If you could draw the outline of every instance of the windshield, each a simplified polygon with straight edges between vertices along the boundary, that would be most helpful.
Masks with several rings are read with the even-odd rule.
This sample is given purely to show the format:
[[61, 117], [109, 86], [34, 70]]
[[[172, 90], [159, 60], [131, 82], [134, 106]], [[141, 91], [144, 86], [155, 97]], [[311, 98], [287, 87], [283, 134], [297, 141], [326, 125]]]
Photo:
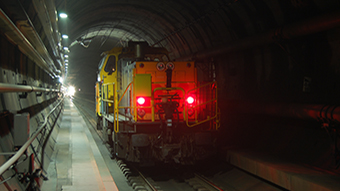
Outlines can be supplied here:
[[104, 69], [105, 72], [114, 72], [116, 68], [114, 67], [116, 67], [115, 64], [116, 60], [115, 56], [110, 56], [107, 61], [106, 65]]

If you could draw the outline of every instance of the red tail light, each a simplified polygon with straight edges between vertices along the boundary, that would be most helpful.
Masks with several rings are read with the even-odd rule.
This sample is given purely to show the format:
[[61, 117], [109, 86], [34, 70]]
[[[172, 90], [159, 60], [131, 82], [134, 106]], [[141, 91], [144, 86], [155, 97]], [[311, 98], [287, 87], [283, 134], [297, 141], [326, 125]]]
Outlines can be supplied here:
[[190, 97], [187, 97], [186, 102], [189, 104], [193, 104], [195, 100], [192, 96], [188, 96]]
[[137, 102], [139, 105], [143, 105], [145, 102], [145, 98], [141, 97], [139, 97], [138, 99], [137, 97]]

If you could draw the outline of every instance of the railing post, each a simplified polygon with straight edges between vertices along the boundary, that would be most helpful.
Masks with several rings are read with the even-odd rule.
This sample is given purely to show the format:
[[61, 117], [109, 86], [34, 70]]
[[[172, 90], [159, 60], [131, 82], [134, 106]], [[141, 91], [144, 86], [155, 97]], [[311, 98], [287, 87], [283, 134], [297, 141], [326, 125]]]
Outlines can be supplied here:
[[49, 116], [54, 112], [63, 101], [64, 98], [59, 101], [59, 102], [48, 114], [45, 118], [44, 123], [37, 128], [37, 129], [30, 137], [21, 147], [16, 153], [14, 156], [13, 156], [3, 164], [0, 167], [0, 176], [14, 164], [24, 153], [27, 149], [37, 137], [47, 124]]

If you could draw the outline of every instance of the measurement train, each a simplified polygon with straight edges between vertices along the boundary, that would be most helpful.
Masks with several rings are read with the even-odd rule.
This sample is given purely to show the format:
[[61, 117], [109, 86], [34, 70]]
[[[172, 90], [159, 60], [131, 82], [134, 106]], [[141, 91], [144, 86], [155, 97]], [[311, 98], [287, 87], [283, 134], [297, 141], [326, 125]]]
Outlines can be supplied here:
[[167, 163], [192, 164], [213, 155], [216, 149], [216, 136], [219, 126], [219, 112], [217, 104], [217, 85], [216, 81], [206, 82], [198, 81], [197, 69], [193, 61], [186, 62], [170, 61], [166, 49], [157, 47], [151, 47], [145, 42], [134, 42], [130, 41], [127, 47], [116, 47], [105, 53], [98, 66], [96, 88], [96, 101], [97, 129], [103, 131], [103, 136], [110, 147], [111, 155], [132, 162], [143, 164]]

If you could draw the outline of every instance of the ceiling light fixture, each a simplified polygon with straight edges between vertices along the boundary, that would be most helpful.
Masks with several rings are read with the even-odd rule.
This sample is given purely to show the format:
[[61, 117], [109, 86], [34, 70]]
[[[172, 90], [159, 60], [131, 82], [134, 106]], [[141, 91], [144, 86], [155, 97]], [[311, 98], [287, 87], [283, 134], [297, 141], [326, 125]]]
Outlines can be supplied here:
[[62, 18], [67, 18], [69, 16], [65, 13], [61, 13], [58, 15]]

